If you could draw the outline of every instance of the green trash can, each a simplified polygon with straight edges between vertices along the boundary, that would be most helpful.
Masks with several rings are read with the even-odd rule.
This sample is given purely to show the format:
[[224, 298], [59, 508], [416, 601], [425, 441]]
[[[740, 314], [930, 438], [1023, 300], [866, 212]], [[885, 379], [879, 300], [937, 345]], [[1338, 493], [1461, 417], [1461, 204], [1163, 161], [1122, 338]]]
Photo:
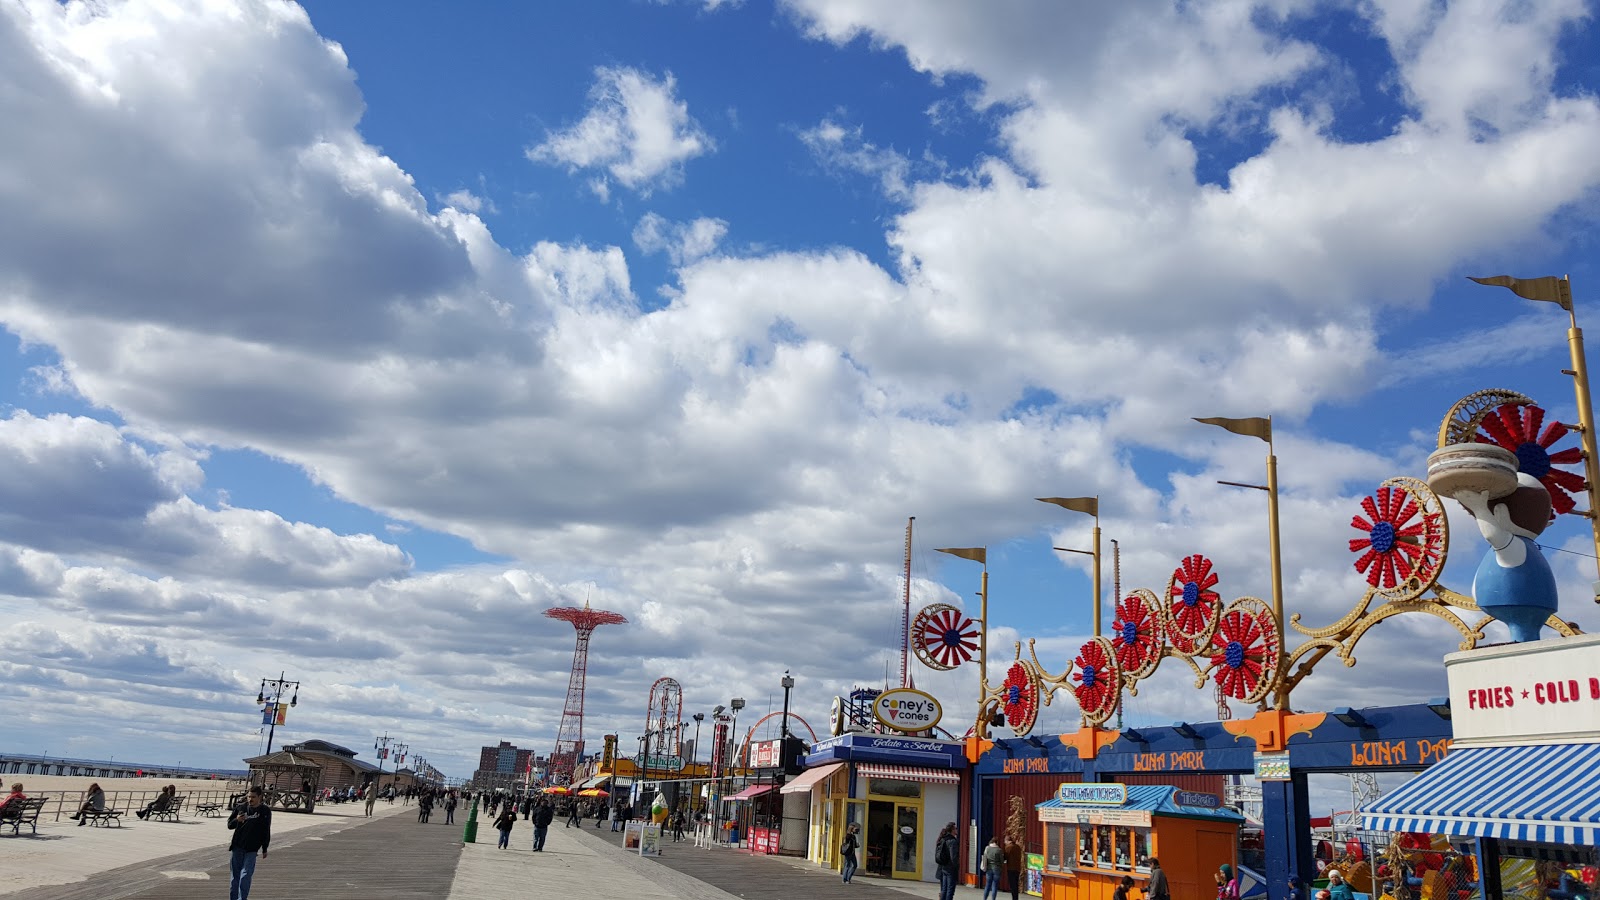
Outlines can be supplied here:
[[465, 826], [463, 842], [467, 844], [475, 843], [478, 828], [477, 817], [479, 804], [476, 802], [471, 802], [470, 808], [467, 822]]

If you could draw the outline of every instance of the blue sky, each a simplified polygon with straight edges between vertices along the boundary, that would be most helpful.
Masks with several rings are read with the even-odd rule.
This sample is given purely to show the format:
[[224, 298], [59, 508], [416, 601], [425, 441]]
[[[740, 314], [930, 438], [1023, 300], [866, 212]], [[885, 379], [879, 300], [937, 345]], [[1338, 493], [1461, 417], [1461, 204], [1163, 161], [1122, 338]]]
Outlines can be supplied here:
[[[863, 0], [486, 4], [241, 3], [236, 17], [190, 4], [108, 3], [104, 9], [19, 0], [0, 5], [0, 77], [28, 89], [0, 100], [0, 116], [25, 125], [0, 139], [0, 391], [4, 391], [0, 612], [13, 623], [0, 698], [28, 710], [7, 749], [232, 762], [256, 748], [255, 685], [285, 667], [307, 684], [295, 734], [362, 746], [366, 733], [399, 732], [449, 773], [467, 775], [480, 743], [553, 744], [572, 640], [540, 611], [589, 599], [633, 620], [595, 640], [589, 732], [636, 731], [650, 683], [671, 674], [697, 710], [797, 674], [796, 710], [820, 723], [833, 694], [878, 680], [895, 647], [904, 518], [917, 515], [914, 601], [972, 603], [977, 567], [933, 553], [935, 546], [990, 546], [995, 665], [1026, 637], [1058, 672], [1091, 631], [1085, 563], [1050, 546], [1087, 547], [1090, 522], [1031, 498], [1100, 494], [1106, 541], [1122, 542], [1125, 587], [1158, 590], [1186, 553], [1215, 557], [1229, 598], [1268, 592], [1263, 498], [1214, 483], [1262, 480], [1262, 444], [1191, 423], [1189, 416], [1275, 416], [1284, 492], [1287, 605], [1311, 623], [1334, 621], [1360, 597], [1348, 518], [1383, 477], [1421, 475], [1440, 419], [1457, 399], [1484, 386], [1521, 390], [1567, 422], [1575, 416], [1560, 310], [1467, 282], [1465, 276], [1571, 274], [1582, 325], [1595, 326], [1600, 59], [1592, 3], [1349, 3], [884, 5]], [[1438, 622], [1392, 621], [1365, 638], [1355, 669], [1317, 672], [1295, 699], [1309, 709], [1438, 696], [1453, 632]], [[1545, 533], [1571, 620], [1599, 629], [1588, 526], [1569, 515]], [[1134, 723], [1192, 716], [1215, 701], [1168, 669], [1126, 709]], [[971, 716], [972, 666], [917, 676], [956, 720]], [[1466, 592], [1482, 543], [1457, 509], [1446, 585]], [[1077, 712], [1063, 696], [1040, 727], [1070, 729]]]

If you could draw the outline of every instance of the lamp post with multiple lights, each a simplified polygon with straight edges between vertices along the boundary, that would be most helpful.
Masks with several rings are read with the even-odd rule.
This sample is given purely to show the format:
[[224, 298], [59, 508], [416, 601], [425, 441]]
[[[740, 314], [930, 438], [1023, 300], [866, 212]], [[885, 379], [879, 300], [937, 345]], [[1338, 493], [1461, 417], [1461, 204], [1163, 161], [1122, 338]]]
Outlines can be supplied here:
[[298, 681], [289, 681], [285, 679], [285, 673], [281, 673], [278, 679], [263, 679], [258, 694], [257, 703], [262, 705], [264, 717], [269, 725], [269, 731], [266, 754], [271, 755], [276, 724], [285, 716], [280, 708], [283, 693], [291, 691], [291, 697], [287, 705], [292, 708], [297, 705]]

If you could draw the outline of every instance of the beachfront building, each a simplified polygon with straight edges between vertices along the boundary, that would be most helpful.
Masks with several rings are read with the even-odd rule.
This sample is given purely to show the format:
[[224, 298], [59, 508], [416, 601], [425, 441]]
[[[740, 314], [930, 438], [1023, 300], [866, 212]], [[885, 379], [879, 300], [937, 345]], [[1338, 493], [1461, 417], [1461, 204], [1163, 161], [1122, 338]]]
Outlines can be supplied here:
[[321, 770], [319, 787], [337, 791], [349, 787], [362, 788], [366, 783], [377, 775], [377, 766], [356, 759], [356, 752], [340, 745], [320, 740], [310, 740], [295, 744], [285, 745], [282, 749], [317, 764]]

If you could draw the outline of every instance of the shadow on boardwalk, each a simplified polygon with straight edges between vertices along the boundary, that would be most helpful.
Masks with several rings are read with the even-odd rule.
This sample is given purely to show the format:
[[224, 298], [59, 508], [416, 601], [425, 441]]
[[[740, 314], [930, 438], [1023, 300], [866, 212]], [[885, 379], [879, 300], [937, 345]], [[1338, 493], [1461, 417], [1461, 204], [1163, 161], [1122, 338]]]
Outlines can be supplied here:
[[[462, 847], [460, 825], [418, 824], [413, 816], [399, 815], [372, 819], [342, 818], [290, 833], [275, 841], [267, 858], [259, 860], [250, 898], [257, 900], [441, 900], [449, 895]], [[227, 832], [220, 827], [217, 846], [105, 871], [79, 883], [29, 889], [5, 895], [5, 900], [215, 900], [228, 894]]]

